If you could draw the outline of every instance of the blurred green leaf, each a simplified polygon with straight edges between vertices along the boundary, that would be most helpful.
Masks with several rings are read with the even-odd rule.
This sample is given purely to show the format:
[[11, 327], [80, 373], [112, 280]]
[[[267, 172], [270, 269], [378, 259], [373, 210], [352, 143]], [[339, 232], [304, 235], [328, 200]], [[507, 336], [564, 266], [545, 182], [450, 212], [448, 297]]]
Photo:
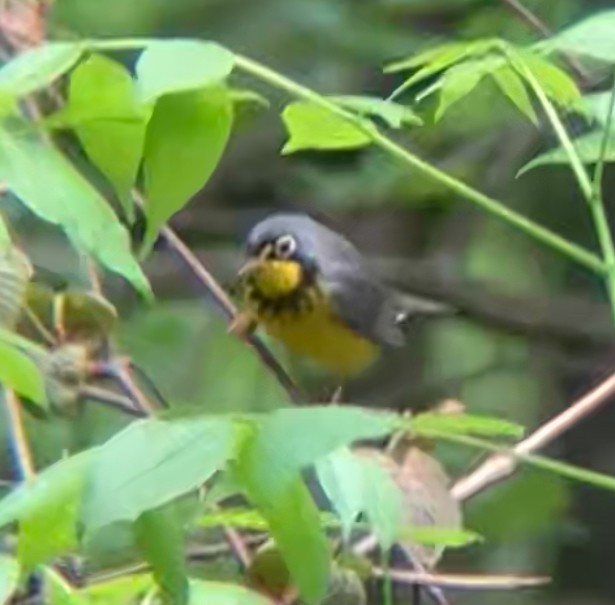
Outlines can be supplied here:
[[158, 507], [200, 486], [214, 473], [225, 465], [235, 446], [235, 428], [231, 418], [195, 416], [171, 421], [150, 419], [134, 422], [102, 446], [93, 466], [83, 506], [82, 516], [88, 532], [93, 533], [104, 526], [120, 520], [134, 520], [144, 512]]
[[153, 580], [150, 574], [136, 574], [134, 575], [127, 575], [107, 581], [95, 583], [80, 590], [79, 593], [84, 597], [89, 605], [133, 605], [148, 591], [153, 587]]
[[0, 526], [26, 519], [39, 513], [43, 514], [48, 502], [52, 508], [59, 507], [61, 502], [65, 507], [70, 509], [73, 503], [79, 499], [84, 483], [85, 472], [97, 454], [98, 449], [91, 449], [56, 463], [37, 474], [35, 478], [22, 484], [0, 501]]
[[508, 97], [515, 106], [534, 124], [538, 124], [538, 119], [534, 110], [529, 96], [521, 77], [509, 66], [504, 66], [493, 71], [491, 75], [504, 95]]
[[602, 125], [605, 125], [607, 121], [611, 97], [611, 91], [590, 94], [583, 96], [583, 104], [589, 114]]
[[358, 456], [343, 447], [317, 463], [316, 467], [320, 483], [340, 518], [345, 535], [348, 536], [359, 514], [365, 513], [383, 549], [389, 549], [398, 537], [403, 517], [403, 503], [401, 491], [390, 476], [375, 460], [365, 456]]
[[230, 51], [216, 43], [182, 39], [175, 40], [157, 40], [150, 43], [142, 53], [136, 65], [137, 80], [143, 100], [149, 101], [168, 93], [184, 92], [219, 84], [231, 73], [234, 65], [234, 55]]
[[[601, 129], [584, 135], [573, 140], [575, 148], [582, 162], [586, 164], [592, 164], [597, 162], [601, 157], [602, 146], [604, 137], [604, 133]], [[543, 153], [535, 157], [522, 167], [517, 173], [517, 177], [539, 166], [559, 164], [564, 165], [568, 165], [570, 160], [568, 154], [561, 145], [559, 147]], [[611, 132], [607, 141], [606, 152], [604, 156], [604, 162], [615, 162], [615, 133]]]
[[79, 43], [61, 42], [48, 42], [42, 45], [27, 50], [10, 61], [0, 69], [0, 96], [21, 97], [45, 87], [70, 69], [79, 60], [85, 48]]
[[147, 121], [150, 115], [138, 100], [135, 84], [129, 73], [121, 64], [100, 55], [92, 55], [77, 67], [71, 75], [67, 106], [55, 115], [55, 121], [74, 128], [87, 155], [113, 185], [129, 216], [132, 216], [132, 203], [129, 197], [142, 158]]
[[147, 231], [144, 244], [146, 251], [151, 246], [161, 225], [188, 202], [189, 198], [202, 188], [212, 175], [222, 155], [230, 134], [233, 116], [232, 105], [228, 92], [222, 88], [213, 88], [208, 90], [167, 96], [158, 101], [148, 127], [145, 145], [145, 174]]
[[4, 604], [8, 602], [14, 591], [17, 589], [20, 575], [20, 568], [16, 559], [5, 554], [0, 554], [0, 603]]
[[228, 584], [219, 582], [191, 580], [190, 585], [190, 594], [189, 605], [270, 605], [270, 601], [257, 593], [236, 584]]
[[594, 14], [562, 31], [546, 42], [547, 47], [585, 55], [609, 63], [615, 63], [615, 37], [613, 33], [615, 29], [615, 10], [608, 10]]
[[336, 103], [361, 115], [371, 116], [380, 118], [392, 128], [398, 129], [408, 125], [421, 125], [423, 120], [408, 107], [404, 105], [376, 97], [364, 96], [336, 96], [330, 98]]
[[318, 511], [301, 480], [300, 470], [341, 446], [358, 439], [376, 438], [390, 432], [394, 416], [390, 414], [369, 412], [359, 408], [328, 406], [278, 410], [266, 415], [254, 417], [257, 423], [251, 436], [247, 438], [239, 456], [236, 475], [253, 503], [269, 524], [273, 536], [303, 597], [310, 602], [319, 601], [326, 589], [329, 570], [328, 546], [321, 529]]
[[471, 434], [485, 436], [503, 436], [517, 438], [523, 437], [524, 430], [521, 426], [512, 422], [494, 417], [462, 414], [423, 413], [414, 417], [409, 426], [410, 430], [419, 435], [429, 436], [431, 432], [445, 433], [461, 435], [466, 434]]
[[227, 526], [253, 530], [258, 531], [266, 531], [270, 528], [267, 520], [256, 510], [245, 508], [227, 508], [213, 512], [210, 512], [200, 518], [197, 524], [201, 527], [210, 527]]
[[17, 248], [10, 245], [3, 246], [0, 241], [0, 326], [10, 329], [15, 326], [24, 306], [29, 282], [33, 272], [33, 268], [26, 255]]
[[50, 567], [44, 568], [44, 601], [45, 605], [90, 605], [88, 601], [77, 592], [60, 574]]
[[163, 602], [167, 605], [183, 605], [187, 603], [189, 591], [184, 549], [184, 532], [174, 504], [168, 504], [163, 507], [142, 513], [134, 523], [134, 529], [137, 543], [146, 561], [151, 565], [156, 582], [159, 587]]
[[399, 533], [400, 539], [409, 539], [415, 542], [426, 545], [431, 545], [440, 547], [445, 546], [450, 548], [461, 547], [474, 543], [483, 541], [483, 537], [478, 533], [466, 529], [454, 528], [428, 527], [402, 527]]
[[37, 404], [43, 407], [47, 407], [47, 400], [43, 376], [34, 362], [25, 354], [16, 348], [0, 341], [0, 383]]
[[[289, 137], [282, 149], [281, 154], [287, 154], [306, 149], [334, 150], [359, 148], [371, 144], [371, 138], [368, 132], [341, 116], [327, 109], [313, 103], [305, 102], [295, 102], [286, 106], [282, 113], [282, 118]], [[368, 129], [374, 126], [368, 121], [364, 119], [363, 124]]]
[[21, 201], [40, 217], [63, 228], [75, 246], [93, 256], [110, 270], [120, 274], [147, 296], [151, 295], [148, 282], [131, 252], [128, 234], [104, 199], [57, 149], [49, 144], [23, 120], [16, 118], [4, 123], [0, 130], [0, 178]]

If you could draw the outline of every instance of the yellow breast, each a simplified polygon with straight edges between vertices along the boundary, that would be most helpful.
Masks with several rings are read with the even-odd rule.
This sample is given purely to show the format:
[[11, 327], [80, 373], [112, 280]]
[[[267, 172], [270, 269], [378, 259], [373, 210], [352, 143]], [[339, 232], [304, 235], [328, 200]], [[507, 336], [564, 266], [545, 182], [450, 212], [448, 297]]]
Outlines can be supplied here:
[[304, 300], [294, 308], [276, 308], [256, 303], [251, 299], [250, 307], [260, 325], [273, 337], [282, 341], [291, 352], [311, 358], [328, 370], [342, 377], [358, 373], [374, 361], [378, 353], [378, 348], [375, 344], [346, 327], [339, 318], [335, 317], [325, 298], [312, 290], [309, 301]]

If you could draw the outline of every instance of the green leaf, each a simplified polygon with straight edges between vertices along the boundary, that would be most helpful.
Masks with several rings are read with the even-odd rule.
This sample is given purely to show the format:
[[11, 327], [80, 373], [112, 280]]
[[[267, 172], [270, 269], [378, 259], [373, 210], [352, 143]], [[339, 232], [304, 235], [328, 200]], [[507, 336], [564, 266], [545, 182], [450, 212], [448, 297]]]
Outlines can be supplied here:
[[189, 605], [270, 605], [270, 601], [257, 593], [236, 584], [229, 584], [220, 582], [192, 580], [190, 583], [190, 594]]
[[46, 408], [47, 403], [46, 394], [43, 376], [35, 364], [27, 355], [10, 345], [0, 342], [0, 383], [21, 395]]
[[18, 248], [10, 245], [10, 241], [4, 246], [0, 240], [0, 326], [10, 329], [15, 326], [22, 312], [25, 302], [26, 295], [33, 269], [26, 255]]
[[409, 527], [401, 529], [400, 536], [402, 539], [406, 538], [418, 543], [426, 545], [431, 545], [440, 547], [444, 546], [452, 548], [466, 546], [470, 544], [483, 541], [483, 537], [479, 534], [473, 531], [457, 528], [425, 527]]
[[229, 137], [233, 118], [231, 99], [225, 89], [218, 88], [208, 90], [167, 96], [158, 101], [147, 131], [145, 147], [145, 174], [147, 231], [143, 248], [148, 249], [152, 244], [161, 225], [188, 202], [189, 198], [202, 188], [211, 176], [221, 157]]
[[563, 70], [537, 54], [527, 50], [508, 48], [512, 64], [522, 77], [526, 78], [525, 69], [529, 70], [549, 98], [558, 105], [567, 108], [574, 107], [581, 98], [581, 93], [573, 79]]
[[[582, 162], [586, 164], [591, 164], [595, 163], [600, 159], [604, 134], [602, 130], [598, 130], [584, 135], [573, 140], [575, 148]], [[552, 150], [542, 153], [531, 160], [521, 168], [517, 174], [519, 176], [539, 166], [552, 165], [569, 165], [569, 158], [567, 153], [562, 146], [560, 146]], [[611, 132], [608, 138], [606, 152], [604, 158], [604, 162], [611, 162], [615, 161], [615, 133]]]
[[485, 76], [500, 68], [504, 59], [498, 56], [490, 56], [484, 59], [471, 60], [450, 69], [443, 75], [439, 84], [439, 104], [435, 114], [435, 121], [440, 120], [444, 114], [452, 105], [466, 96], [471, 92]]
[[343, 447], [317, 463], [316, 468], [319, 479], [324, 491], [341, 520], [343, 532], [347, 538], [360, 513], [366, 514], [370, 525], [384, 549], [390, 548], [398, 535], [402, 522], [403, 501], [401, 492], [387, 473], [373, 460], [367, 457], [358, 456]]
[[135, 84], [129, 73], [121, 64], [99, 55], [93, 55], [77, 67], [71, 77], [67, 107], [55, 116], [57, 121], [74, 128], [85, 151], [90, 159], [111, 182], [130, 217], [132, 208], [129, 193], [134, 184], [142, 156], [149, 113], [138, 101]]
[[136, 74], [142, 97], [146, 102], [168, 93], [184, 92], [219, 84], [231, 73], [234, 65], [234, 54], [216, 43], [178, 39], [176, 40], [159, 40], [149, 44], [142, 53], [136, 65]]
[[328, 406], [315, 406], [310, 408], [282, 409], [256, 418], [255, 433], [246, 440], [238, 458], [236, 476], [243, 486], [249, 498], [270, 525], [271, 533], [283, 556], [303, 598], [310, 602], [318, 602], [326, 590], [329, 572], [328, 546], [320, 526], [319, 513], [302, 481], [300, 472], [303, 468], [341, 446], [358, 439], [376, 438], [390, 433], [395, 416], [388, 414], [369, 412], [359, 408]]
[[527, 91], [521, 77], [509, 66], [504, 66], [495, 70], [491, 74], [502, 93], [509, 98], [514, 105], [535, 125], [539, 123]]
[[185, 605], [188, 601], [188, 582], [184, 550], [184, 532], [174, 505], [172, 503], [160, 508], [145, 512], [139, 516], [134, 525], [136, 541], [146, 561], [151, 565], [154, 577], [159, 588], [165, 605]]
[[4, 604], [8, 602], [13, 593], [17, 589], [20, 575], [20, 569], [17, 560], [5, 554], [0, 554], [0, 603]]
[[524, 430], [520, 425], [497, 418], [485, 416], [461, 414], [422, 413], [411, 419], [410, 428], [415, 434], [428, 436], [432, 432], [462, 435], [469, 434], [484, 436], [501, 436], [519, 438], [523, 436]]
[[43, 513], [48, 503], [52, 507], [59, 507], [61, 501], [68, 509], [80, 496], [86, 471], [99, 449], [91, 449], [56, 463], [38, 474], [35, 478], [22, 484], [0, 501], [0, 527], [16, 521], [30, 518], [38, 513]]
[[0, 178], [21, 201], [40, 217], [63, 228], [74, 245], [94, 257], [109, 269], [123, 276], [147, 296], [151, 295], [148, 282], [131, 252], [128, 234], [104, 199], [56, 148], [50, 145], [23, 120], [16, 118], [10, 122], [6, 121], [0, 129]]
[[92, 584], [79, 591], [89, 605], [133, 605], [138, 602], [142, 602], [139, 597], [143, 597], [153, 586], [153, 581], [150, 574], [126, 575], [106, 581]]
[[[607, 92], [596, 93], [583, 96], [583, 104], [589, 114], [603, 126], [606, 124], [610, 107], [611, 91], [605, 91]], [[614, 111], [614, 117], [615, 115], [615, 109]]]
[[609, 63], [615, 63], [615, 37], [613, 33], [615, 29], [615, 9], [596, 13], [564, 30], [546, 42], [548, 47], [581, 54]]
[[227, 526], [258, 531], [266, 531], [270, 528], [267, 520], [256, 510], [245, 508], [226, 508], [224, 509], [209, 513], [199, 519], [198, 524], [201, 527], [210, 527]]
[[35, 91], [46, 87], [57, 78], [69, 70], [79, 59], [83, 52], [84, 48], [81, 44], [65, 42], [51, 42], [28, 50], [14, 58], [0, 69], [0, 96], [22, 97]]
[[11, 345], [31, 354], [36, 357], [47, 355], [47, 349], [37, 343], [26, 338], [15, 332], [10, 331], [0, 326], [0, 343], [3, 343]]
[[92, 469], [89, 485], [83, 504], [83, 519], [87, 530], [91, 533], [116, 521], [133, 521], [143, 513], [167, 503], [177, 497], [197, 488], [219, 469], [223, 467], [233, 451], [236, 431], [232, 420], [222, 417], [209, 417], [197, 416], [171, 421], [151, 419], [134, 422], [103, 445]]
[[336, 96], [330, 98], [336, 103], [361, 115], [373, 116], [381, 119], [392, 128], [399, 129], [406, 125], [421, 125], [422, 121], [420, 117], [413, 112], [410, 108], [404, 105], [376, 97], [364, 96]]
[[50, 567], [44, 568], [44, 591], [43, 602], [47, 605], [90, 605], [60, 574]]
[[370, 144], [372, 140], [369, 131], [374, 127], [368, 120], [362, 120], [363, 128], [359, 127], [356, 123], [314, 103], [306, 102], [295, 102], [286, 106], [282, 113], [282, 118], [289, 137], [282, 150], [281, 154], [287, 154], [306, 149], [334, 150], [359, 148]]

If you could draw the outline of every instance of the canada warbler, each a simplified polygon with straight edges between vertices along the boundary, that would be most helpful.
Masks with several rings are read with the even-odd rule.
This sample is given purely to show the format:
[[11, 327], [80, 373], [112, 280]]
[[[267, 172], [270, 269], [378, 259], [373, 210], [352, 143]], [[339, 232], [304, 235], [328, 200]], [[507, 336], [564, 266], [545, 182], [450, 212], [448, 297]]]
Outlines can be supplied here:
[[419, 312], [428, 313], [443, 309], [438, 303], [417, 302], [410, 307], [400, 294], [388, 288], [369, 271], [360, 253], [346, 238], [303, 214], [273, 214], [253, 227], [247, 238], [245, 263], [239, 272], [237, 284], [249, 322], [262, 325], [269, 335], [282, 341], [290, 351], [313, 359], [326, 369], [340, 376], [347, 376], [358, 373], [373, 362], [383, 346], [402, 346], [405, 341], [402, 326], [409, 315]]

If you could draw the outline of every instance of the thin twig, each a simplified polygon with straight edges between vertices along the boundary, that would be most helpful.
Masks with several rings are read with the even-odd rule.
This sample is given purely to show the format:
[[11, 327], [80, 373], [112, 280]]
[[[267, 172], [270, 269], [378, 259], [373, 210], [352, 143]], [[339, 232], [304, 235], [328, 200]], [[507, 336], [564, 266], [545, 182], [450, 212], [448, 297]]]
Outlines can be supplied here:
[[80, 396], [104, 405], [135, 417], [147, 417], [146, 413], [138, 409], [133, 405], [132, 400], [126, 397], [107, 389], [91, 385], [86, 385], [80, 389]]
[[5, 389], [5, 407], [6, 407], [11, 435], [11, 443], [19, 470], [20, 480], [27, 480], [32, 479], [35, 475], [35, 468], [32, 453], [29, 444], [23, 421], [21, 403], [18, 397], [14, 391], [10, 389]]
[[104, 365], [108, 375], [113, 378], [131, 400], [138, 411], [145, 415], [150, 415], [154, 414], [156, 408], [143, 392], [135, 380], [125, 363], [116, 361], [111, 361]]
[[542, 576], [491, 575], [443, 574], [435, 574], [413, 571], [373, 567], [372, 571], [375, 577], [383, 577], [388, 574], [392, 580], [397, 582], [417, 585], [438, 587], [452, 589], [508, 590], [540, 586], [550, 583], [550, 578]]
[[[518, 0], [501, 0], [508, 10], [515, 15], [532, 30], [544, 38], [549, 38], [553, 36], [552, 30], [533, 12]], [[586, 71], [579, 61], [573, 56], [568, 53], [562, 52], [561, 55], [563, 59], [569, 67], [574, 73], [582, 87], [588, 87], [591, 83], [591, 79]]]
[[[615, 372], [604, 381], [575, 402], [561, 413], [544, 424], [527, 438], [519, 442], [512, 450], [513, 454], [522, 455], [530, 454], [542, 448], [561, 435], [609, 400], [615, 393]], [[497, 453], [490, 457], [473, 472], [457, 481], [451, 490], [451, 494], [458, 500], [466, 500], [490, 485], [512, 474], [519, 464], [513, 455]]]

